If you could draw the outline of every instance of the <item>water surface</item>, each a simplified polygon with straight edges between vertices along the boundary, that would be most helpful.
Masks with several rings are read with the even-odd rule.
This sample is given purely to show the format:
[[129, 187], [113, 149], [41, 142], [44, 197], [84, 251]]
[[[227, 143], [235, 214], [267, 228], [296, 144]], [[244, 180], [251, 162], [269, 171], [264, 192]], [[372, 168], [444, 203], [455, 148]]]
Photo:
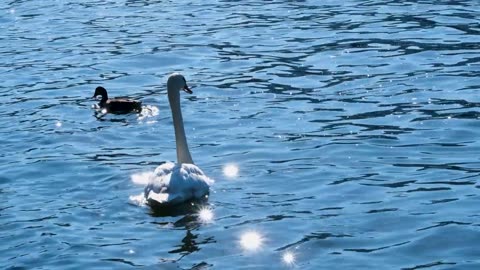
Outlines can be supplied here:
[[[480, 136], [480, 30], [478, 1], [202, 1], [11, 1], [0, 3], [0, 81], [0, 144], [0, 269], [127, 269], [131, 268], [164, 269], [476, 269], [480, 268], [480, 218], [479, 214]], [[185, 125], [193, 159], [216, 183], [210, 196], [207, 214], [176, 212], [161, 216], [128, 200], [142, 191], [142, 186], [134, 183], [163, 162], [175, 160], [174, 136], [165, 87], [166, 76], [173, 71], [183, 72], [195, 94], [181, 96]], [[112, 96], [130, 96], [149, 106], [146, 115], [96, 115], [90, 97], [98, 84], [108, 88]], [[224, 169], [228, 164], [238, 167], [237, 175], [227, 175]]]

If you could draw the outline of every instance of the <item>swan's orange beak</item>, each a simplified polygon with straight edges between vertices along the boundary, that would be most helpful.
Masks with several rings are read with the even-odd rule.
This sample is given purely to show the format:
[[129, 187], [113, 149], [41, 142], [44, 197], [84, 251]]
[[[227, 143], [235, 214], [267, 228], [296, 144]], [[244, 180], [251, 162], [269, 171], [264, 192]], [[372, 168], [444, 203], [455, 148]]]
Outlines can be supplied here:
[[185, 85], [183, 89], [186, 93], [191, 94], [194, 92], [186, 85]]

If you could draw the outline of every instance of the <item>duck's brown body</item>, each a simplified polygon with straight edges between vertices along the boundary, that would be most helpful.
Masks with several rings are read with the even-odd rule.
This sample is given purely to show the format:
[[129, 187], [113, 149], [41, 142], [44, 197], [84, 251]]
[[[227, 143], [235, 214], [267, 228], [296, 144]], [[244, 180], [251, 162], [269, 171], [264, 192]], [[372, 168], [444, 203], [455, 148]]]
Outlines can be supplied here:
[[106, 89], [100, 86], [96, 88], [93, 98], [100, 95], [102, 97], [99, 103], [99, 107], [106, 109], [110, 113], [119, 113], [140, 112], [141, 110], [141, 103], [142, 102], [130, 99], [125, 99], [117, 98], [109, 99]]

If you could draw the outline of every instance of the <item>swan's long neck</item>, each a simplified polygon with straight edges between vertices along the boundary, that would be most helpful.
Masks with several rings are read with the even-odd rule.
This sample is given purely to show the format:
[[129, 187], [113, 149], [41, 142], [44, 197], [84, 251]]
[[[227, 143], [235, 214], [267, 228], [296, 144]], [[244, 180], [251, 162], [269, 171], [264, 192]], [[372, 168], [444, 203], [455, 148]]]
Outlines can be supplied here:
[[180, 93], [178, 89], [173, 89], [167, 86], [168, 90], [168, 96], [172, 114], [175, 133], [176, 144], [177, 160], [178, 163], [185, 163], [194, 164], [189, 150], [185, 133], [182, 115], [180, 104]]

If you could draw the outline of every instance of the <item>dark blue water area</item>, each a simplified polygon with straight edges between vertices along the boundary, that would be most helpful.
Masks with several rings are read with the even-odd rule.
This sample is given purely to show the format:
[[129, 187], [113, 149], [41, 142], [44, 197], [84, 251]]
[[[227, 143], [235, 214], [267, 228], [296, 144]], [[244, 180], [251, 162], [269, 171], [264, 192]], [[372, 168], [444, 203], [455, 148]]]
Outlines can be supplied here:
[[[477, 1], [174, 1], [82, 0], [28, 1], [13, 0], [0, 2], [0, 148], [0, 269], [454, 269], [480, 269], [480, 52], [480, 11]], [[166, 92], [166, 76], [175, 71], [183, 73], [195, 94], [182, 94], [181, 103], [190, 150], [197, 165], [214, 181], [207, 205], [192, 205], [186, 208], [155, 213], [137, 200], [149, 175], [159, 164], [176, 160], [175, 140]], [[126, 96], [143, 101], [142, 114], [100, 115], [93, 107], [92, 93], [99, 84], [108, 89], [111, 96]]]

